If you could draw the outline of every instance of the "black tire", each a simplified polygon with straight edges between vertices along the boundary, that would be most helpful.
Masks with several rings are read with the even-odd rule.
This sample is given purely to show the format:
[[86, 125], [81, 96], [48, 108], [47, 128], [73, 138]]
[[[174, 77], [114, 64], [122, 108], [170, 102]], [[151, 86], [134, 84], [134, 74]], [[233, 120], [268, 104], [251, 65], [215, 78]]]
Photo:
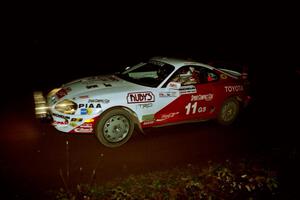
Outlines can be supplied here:
[[108, 147], [118, 147], [122, 145], [128, 141], [132, 135], [133, 134], [134, 126], [133, 118], [131, 114], [125, 110], [120, 108], [116, 108], [107, 112], [100, 116], [99, 120], [96, 124], [95, 129], [96, 135], [100, 142], [104, 145]]
[[225, 125], [229, 125], [233, 123], [236, 119], [239, 113], [239, 102], [234, 98], [230, 98], [226, 100], [223, 103], [218, 115], [217, 119], [220, 124]]

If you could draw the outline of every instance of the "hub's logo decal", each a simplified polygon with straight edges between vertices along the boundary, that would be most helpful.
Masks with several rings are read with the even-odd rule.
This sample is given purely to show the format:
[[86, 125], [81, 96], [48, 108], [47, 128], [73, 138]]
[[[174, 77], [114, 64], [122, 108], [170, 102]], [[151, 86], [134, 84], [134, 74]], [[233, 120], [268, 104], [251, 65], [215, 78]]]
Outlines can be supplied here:
[[145, 92], [140, 92], [128, 93], [127, 96], [127, 102], [128, 104], [137, 103], [142, 103], [153, 102], [155, 101], [155, 97], [153, 93], [149, 91]]

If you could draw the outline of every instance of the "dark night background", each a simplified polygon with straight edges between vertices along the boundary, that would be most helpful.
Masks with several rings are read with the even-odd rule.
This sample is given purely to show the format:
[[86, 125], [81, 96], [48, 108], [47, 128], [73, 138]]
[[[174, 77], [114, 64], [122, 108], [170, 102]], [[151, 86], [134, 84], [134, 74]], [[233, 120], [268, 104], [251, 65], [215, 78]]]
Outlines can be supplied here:
[[8, 70], [4, 78], [9, 87], [4, 87], [11, 93], [12, 85], [16, 86], [20, 84], [27, 89], [42, 89], [48, 86], [58, 85], [75, 78], [86, 76], [113, 72], [129, 64], [133, 64], [153, 56], [169, 56], [195, 59], [202, 62], [221, 61], [233, 66], [248, 66], [252, 77], [258, 85], [263, 84], [258, 89], [264, 91], [266, 86], [271, 90], [282, 86], [285, 82], [278, 80], [292, 75], [300, 62], [297, 61], [299, 41], [297, 28], [295, 22], [296, 17], [292, 11], [283, 17], [275, 11], [267, 12], [263, 9], [247, 11], [247, 7], [231, 10], [211, 8], [205, 11], [183, 7], [183, 11], [177, 10], [167, 12], [166, 8], [156, 9], [140, 9], [126, 10], [103, 13], [103, 7], [101, 11], [81, 12], [77, 10], [61, 10], [57, 13], [46, 12], [36, 9], [34, 13], [28, 13], [29, 17], [23, 15], [13, 16], [17, 20], [9, 24], [8, 35], [4, 40], [4, 59], [9, 59], [2, 69]]
[[[249, 67], [249, 78], [251, 82], [251, 94], [258, 98], [262, 105], [272, 105], [282, 108], [287, 106], [282, 102], [299, 91], [296, 79], [299, 79], [299, 63], [298, 59], [299, 51], [299, 44], [298, 31], [296, 25], [297, 14], [287, 8], [284, 16], [278, 14], [277, 10], [266, 11], [264, 7], [253, 9], [245, 7], [229, 10], [211, 7], [206, 10], [182, 6], [182, 9], [167, 12], [168, 8], [162, 7], [136, 9], [130, 10], [116, 10], [104, 12], [105, 8], [98, 12], [85, 10], [62, 9], [54, 13], [38, 10], [21, 15], [13, 16], [16, 23], [8, 23], [7, 35], [4, 39], [4, 58], [2, 82], [5, 87], [1, 88], [15, 100], [21, 95], [28, 95], [35, 90], [42, 90], [47, 91], [69, 81], [82, 77], [115, 72], [127, 65], [133, 64], [153, 56], [167, 56], [194, 59], [201, 62], [220, 62], [239, 70], [244, 66]], [[2, 97], [1, 101], [11, 103], [10, 99]], [[273, 107], [269, 107], [269, 111], [274, 111]], [[290, 109], [278, 109], [285, 112]], [[22, 90], [17, 89], [21, 86]]]
[[[47, 92], [51, 89], [74, 79], [89, 76], [112, 73], [130, 65], [154, 56], [167, 56], [194, 59], [201, 62], [220, 62], [239, 70], [244, 66], [248, 67], [251, 86], [250, 92], [253, 98], [254, 106], [248, 119], [257, 119], [252, 123], [257, 135], [264, 134], [264, 139], [269, 138], [283, 146], [298, 146], [297, 132], [299, 134], [299, 84], [300, 76], [299, 47], [300, 43], [298, 25], [299, 16], [293, 9], [278, 5], [278, 10], [271, 6], [261, 7], [250, 7], [246, 5], [239, 8], [212, 7], [206, 8], [197, 5], [193, 6], [179, 5], [180, 9], [174, 10], [170, 4], [162, 8], [160, 4], [155, 4], [153, 8], [145, 5], [141, 8], [132, 7], [128, 9], [120, 5], [110, 10], [103, 6], [89, 10], [66, 8], [51, 11], [33, 8], [12, 13], [6, 15], [2, 47], [3, 64], [1, 66], [1, 120], [6, 118], [2, 113], [8, 113], [22, 108], [23, 100], [28, 101], [32, 98], [32, 92], [36, 90]], [[285, 166], [287, 170], [297, 168], [292, 164]]]

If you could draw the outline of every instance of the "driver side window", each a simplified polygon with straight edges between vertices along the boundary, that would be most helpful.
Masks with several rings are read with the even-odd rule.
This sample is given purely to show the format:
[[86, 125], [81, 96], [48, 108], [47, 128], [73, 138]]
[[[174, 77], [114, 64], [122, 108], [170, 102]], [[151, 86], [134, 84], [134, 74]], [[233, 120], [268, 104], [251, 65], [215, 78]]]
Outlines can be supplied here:
[[177, 82], [181, 84], [183, 86], [189, 85], [202, 84], [217, 80], [218, 80], [218, 76], [211, 70], [200, 66], [194, 66], [190, 65], [188, 66], [184, 66], [177, 70], [169, 80], [166, 84], [170, 82]]
[[181, 83], [181, 85], [191, 85], [198, 84], [199, 82], [199, 72], [197, 68], [196, 70], [196, 66], [185, 66], [181, 68], [172, 76], [170, 81], [177, 82]]

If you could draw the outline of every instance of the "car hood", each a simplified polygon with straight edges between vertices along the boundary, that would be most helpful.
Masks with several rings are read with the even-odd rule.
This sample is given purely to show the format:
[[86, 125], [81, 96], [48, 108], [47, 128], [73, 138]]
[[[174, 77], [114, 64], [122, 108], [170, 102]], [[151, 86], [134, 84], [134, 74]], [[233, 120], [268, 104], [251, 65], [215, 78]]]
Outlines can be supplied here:
[[114, 75], [104, 75], [100, 76], [96, 76], [79, 79], [73, 81], [65, 84], [61, 87], [62, 89], [56, 93], [56, 96], [60, 99], [64, 97], [65, 98], [72, 98], [80, 96], [86, 96], [90, 95], [93, 96], [94, 94], [98, 94], [101, 92], [102, 94], [106, 94], [114, 92], [120, 92], [125, 90], [126, 88], [127, 92], [131, 88], [135, 88], [139, 87], [139, 86], [133, 83], [124, 80]]

